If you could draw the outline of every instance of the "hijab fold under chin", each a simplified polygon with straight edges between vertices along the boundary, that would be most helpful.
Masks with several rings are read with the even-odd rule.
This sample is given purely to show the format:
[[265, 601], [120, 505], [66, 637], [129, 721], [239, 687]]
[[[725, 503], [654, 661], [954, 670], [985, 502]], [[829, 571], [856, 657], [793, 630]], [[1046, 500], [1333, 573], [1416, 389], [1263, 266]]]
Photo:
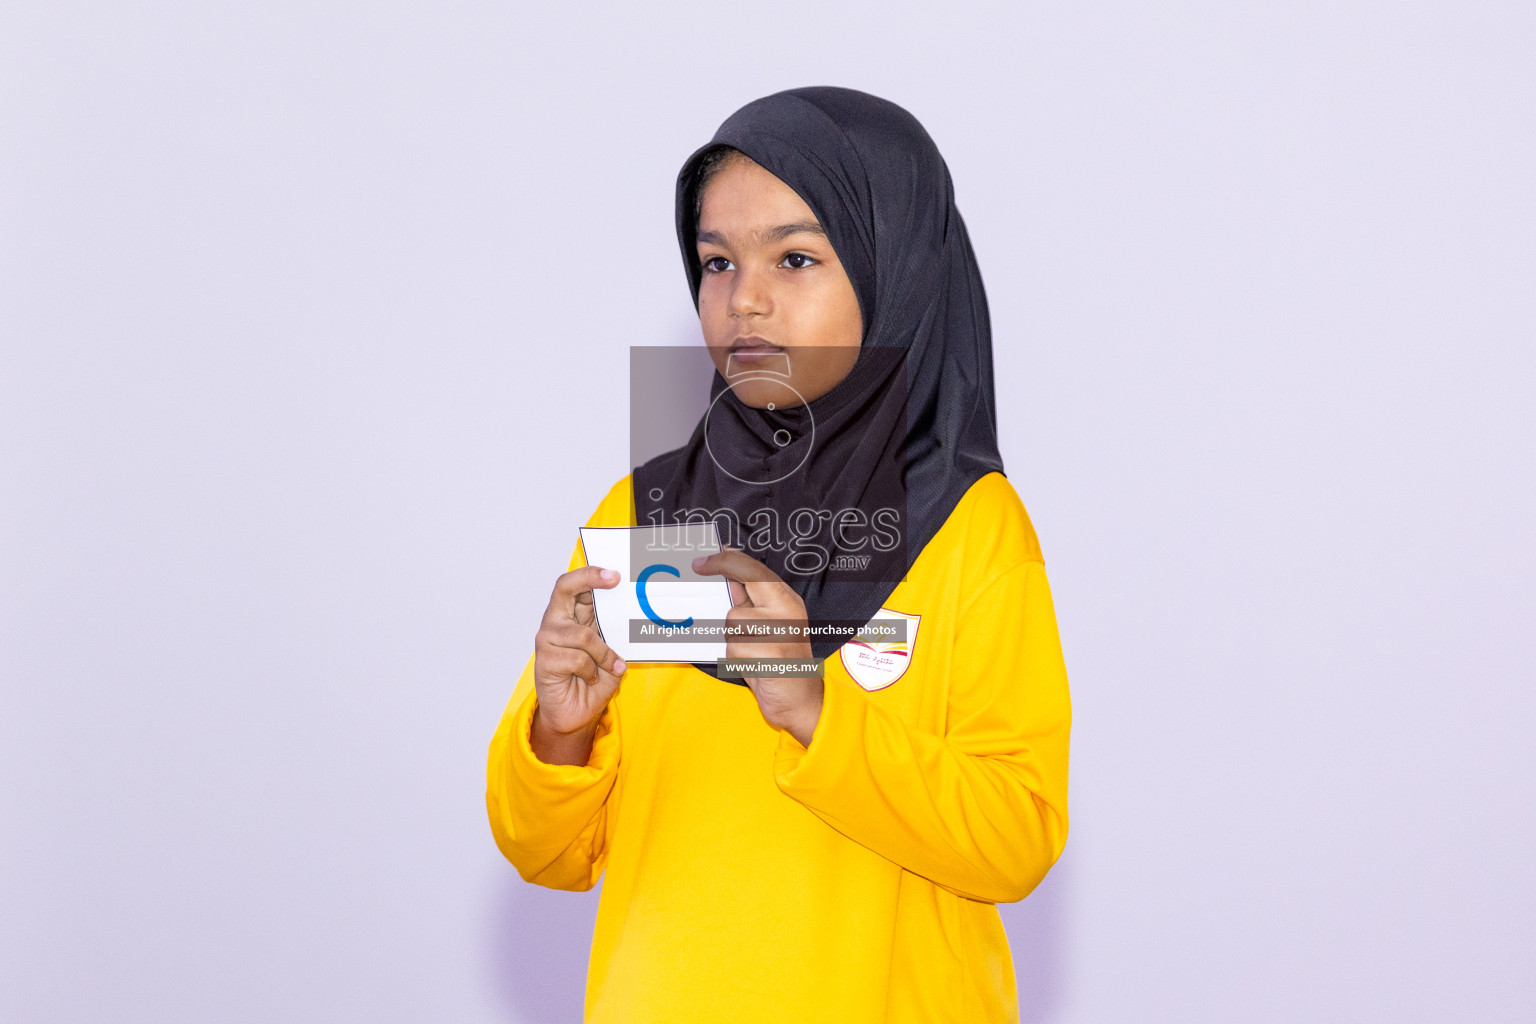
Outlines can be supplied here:
[[[782, 520], [796, 510], [899, 509], [901, 541], [887, 550], [861, 547], [869, 562], [856, 572], [833, 566], [806, 575], [792, 571], [789, 551], [743, 548], [777, 573], [804, 598], [810, 622], [865, 621], [872, 619], [974, 481], [1004, 467], [997, 448], [989, 317], [979, 269], [954, 198], [948, 168], [925, 129], [902, 107], [859, 91], [834, 86], [791, 89], [754, 101], [736, 112], [686, 161], [677, 179], [675, 226], [696, 309], [701, 279], [694, 216], [698, 172], [705, 153], [723, 144], [741, 151], [795, 190], [816, 214], [853, 285], [864, 324], [863, 344], [853, 369], [833, 390], [802, 407], [771, 412], [743, 404], [717, 371], [707, 400], [714, 403], [687, 443], [634, 469], [637, 522], [674, 521], [683, 509], [729, 509], [744, 523], [754, 511], [769, 509]], [[818, 658], [834, 654], [844, 639], [820, 639], [810, 645]], [[774, 441], [781, 428], [793, 437], [787, 445]]]

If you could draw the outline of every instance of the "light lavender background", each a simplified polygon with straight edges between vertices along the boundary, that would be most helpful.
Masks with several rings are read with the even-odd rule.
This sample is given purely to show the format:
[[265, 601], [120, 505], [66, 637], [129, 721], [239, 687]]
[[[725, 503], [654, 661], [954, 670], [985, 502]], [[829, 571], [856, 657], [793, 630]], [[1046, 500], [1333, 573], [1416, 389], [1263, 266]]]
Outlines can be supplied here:
[[1040, 4], [942, 9], [930, 4], [584, 6], [268, 2], [204, 4], [6, 3], [0, 19], [0, 1020], [32, 1022], [383, 1021], [548, 1022], [577, 1020], [595, 898], [528, 887], [496, 853], [483, 813], [484, 751], [579, 524], [625, 465], [627, 346], [697, 338], [670, 220], [675, 170], [741, 102], [794, 84], [849, 84], [901, 102], [926, 124], [947, 157], [990, 291], [1004, 459], [1044, 541], [1074, 691], [1072, 835], [1063, 860], [1031, 898], [1007, 908], [1026, 1022], [1516, 1021], [1536, 1002], [1536, 882], [1532, 399], [1536, 264], [1536, 9], [1527, 3]]

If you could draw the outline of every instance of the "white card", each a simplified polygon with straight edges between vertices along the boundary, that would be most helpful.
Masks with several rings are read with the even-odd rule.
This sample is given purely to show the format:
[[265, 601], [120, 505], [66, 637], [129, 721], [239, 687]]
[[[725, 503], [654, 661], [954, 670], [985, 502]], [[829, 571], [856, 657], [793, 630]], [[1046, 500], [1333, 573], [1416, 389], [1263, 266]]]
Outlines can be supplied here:
[[[690, 524], [689, 543], [685, 546], [676, 532], [665, 534], [672, 544], [656, 544], [658, 527], [582, 527], [579, 535], [587, 564], [618, 571], [622, 578], [615, 587], [592, 589], [599, 632], [609, 647], [628, 663], [679, 662], [703, 663], [726, 657], [726, 640], [636, 640], [632, 635], [631, 622], [650, 632], [660, 632], [657, 624], [724, 620], [732, 605], [729, 586], [724, 577], [698, 577], [691, 569], [692, 558], [721, 551], [718, 532], [713, 521], [705, 524]], [[643, 596], [634, 576], [645, 575]], [[676, 531], [675, 525], [659, 529]]]

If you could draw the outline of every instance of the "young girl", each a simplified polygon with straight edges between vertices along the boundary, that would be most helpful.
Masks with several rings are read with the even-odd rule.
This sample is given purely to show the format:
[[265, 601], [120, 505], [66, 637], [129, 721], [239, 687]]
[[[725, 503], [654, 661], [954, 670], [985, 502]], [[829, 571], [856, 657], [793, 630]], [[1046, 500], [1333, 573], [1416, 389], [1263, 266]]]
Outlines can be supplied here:
[[[767, 528], [694, 566], [732, 581], [732, 621], [905, 623], [900, 642], [829, 639], [730, 640], [729, 657], [825, 658], [822, 675], [728, 680], [691, 663], [623, 664], [595, 631], [591, 590], [616, 584], [610, 569], [585, 565], [579, 545], [555, 590], [489, 752], [487, 804], [494, 839], [525, 880], [554, 888], [586, 891], [604, 874], [584, 1004], [587, 1022], [990, 1022], [1018, 1020], [1013, 963], [995, 903], [1024, 899], [1059, 857], [1067, 837], [1068, 687], [1040, 546], [996, 449], [989, 324], [982, 282], [942, 157], [921, 125], [901, 107], [855, 90], [821, 87], [784, 91], [742, 107], [684, 164], [677, 187], [678, 234], [705, 339], [717, 367], [710, 413], [684, 447], [653, 459], [613, 486], [587, 525], [634, 526], [704, 508], [740, 524], [808, 514], [834, 557], [810, 559]], [[777, 363], [781, 377], [740, 371]]]

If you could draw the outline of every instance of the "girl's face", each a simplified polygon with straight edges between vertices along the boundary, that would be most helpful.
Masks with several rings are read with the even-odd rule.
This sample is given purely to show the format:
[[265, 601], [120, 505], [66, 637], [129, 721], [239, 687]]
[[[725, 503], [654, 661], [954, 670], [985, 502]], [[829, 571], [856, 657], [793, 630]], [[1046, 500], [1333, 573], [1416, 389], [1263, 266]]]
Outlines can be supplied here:
[[697, 248], [702, 274], [699, 293], [699, 314], [706, 343], [716, 367], [744, 404], [758, 408], [799, 405], [825, 395], [849, 373], [857, 358], [863, 331], [859, 305], [854, 288], [811, 209], [793, 189], [751, 159], [736, 154], [710, 178], [701, 199]]

